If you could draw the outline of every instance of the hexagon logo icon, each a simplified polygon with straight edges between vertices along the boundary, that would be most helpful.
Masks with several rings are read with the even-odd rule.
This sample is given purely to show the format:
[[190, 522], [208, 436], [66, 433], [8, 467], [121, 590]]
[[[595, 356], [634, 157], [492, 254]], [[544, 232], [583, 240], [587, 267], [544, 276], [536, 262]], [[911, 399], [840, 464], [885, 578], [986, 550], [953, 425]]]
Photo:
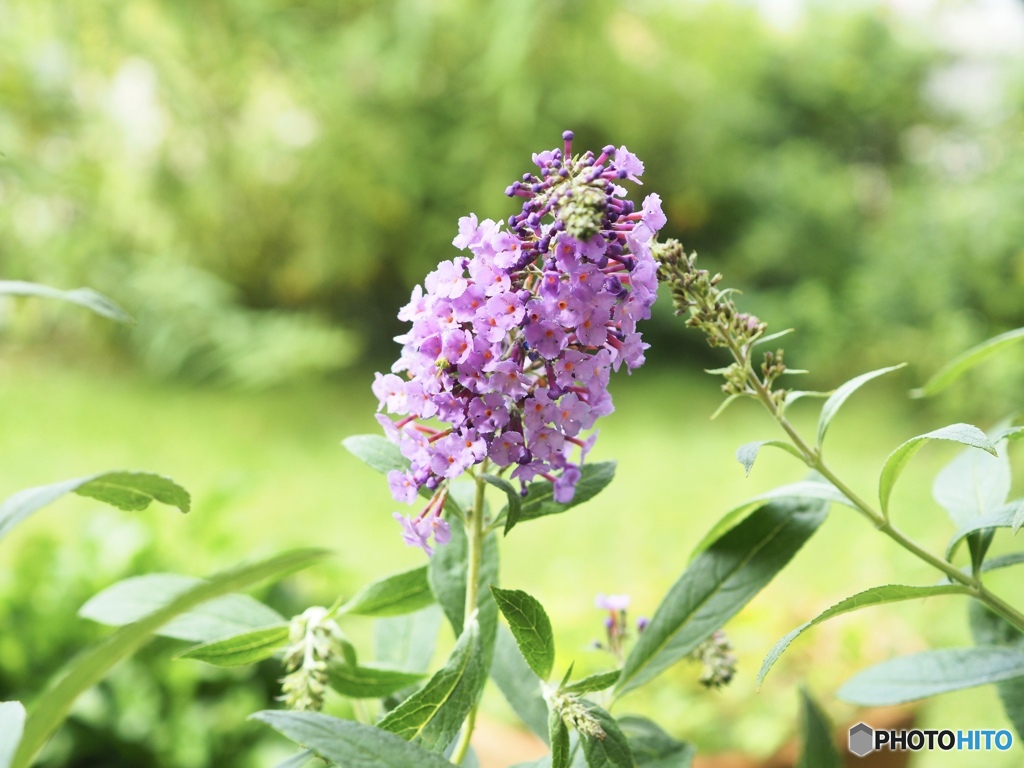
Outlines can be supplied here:
[[873, 728], [862, 722], [852, 726], [849, 730], [849, 737], [848, 741], [849, 751], [859, 757], [863, 757], [870, 753], [874, 750], [873, 741]]

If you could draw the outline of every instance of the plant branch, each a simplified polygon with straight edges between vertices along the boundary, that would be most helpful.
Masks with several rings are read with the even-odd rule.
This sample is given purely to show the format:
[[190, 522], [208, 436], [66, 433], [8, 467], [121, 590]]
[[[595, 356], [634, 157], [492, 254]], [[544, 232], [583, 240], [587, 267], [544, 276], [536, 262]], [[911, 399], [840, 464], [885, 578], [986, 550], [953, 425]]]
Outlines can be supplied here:
[[[464, 627], [473, 617], [477, 609], [479, 597], [479, 584], [484, 533], [484, 501], [486, 482], [479, 476], [486, 473], [488, 460], [485, 459], [480, 471], [474, 478], [476, 486], [473, 508], [467, 513], [466, 528], [468, 545], [467, 562], [466, 598], [464, 612]], [[468, 714], [457, 745], [452, 755], [451, 762], [457, 765], [461, 764], [467, 753], [475, 725], [478, 703], [474, 703]]]

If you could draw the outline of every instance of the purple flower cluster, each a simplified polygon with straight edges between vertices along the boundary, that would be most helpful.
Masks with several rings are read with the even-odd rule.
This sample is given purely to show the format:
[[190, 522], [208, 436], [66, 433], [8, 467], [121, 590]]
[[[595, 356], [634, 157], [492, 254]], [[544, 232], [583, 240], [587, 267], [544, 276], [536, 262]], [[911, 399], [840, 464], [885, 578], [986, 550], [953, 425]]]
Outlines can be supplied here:
[[[413, 323], [410, 332], [396, 338], [404, 347], [390, 374], [377, 373], [373, 388], [383, 410], [403, 418], [376, 417], [410, 463], [411, 469], [388, 474], [394, 498], [411, 504], [423, 486], [436, 494], [416, 519], [400, 518], [406, 542], [429, 550], [430, 535], [441, 545], [450, 534], [441, 515], [445, 482], [486, 459], [511, 473], [522, 485], [539, 476], [552, 481], [557, 502], [572, 500], [581, 465], [597, 436], [582, 437], [599, 417], [614, 410], [607, 388], [611, 371], [641, 366], [645, 348], [636, 322], [648, 318], [657, 291], [657, 264], [649, 249], [654, 235], [665, 223], [658, 194], [649, 194], [638, 212], [618, 182], [627, 179], [638, 183], [644, 164], [624, 148], [606, 147], [599, 156], [571, 154], [572, 132], [563, 133], [564, 147], [532, 156], [540, 175], [527, 174], [505, 191], [524, 200], [522, 211], [504, 224], [471, 216], [461, 218], [454, 246], [470, 254], [441, 262], [414, 291], [398, 318]], [[426, 419], [444, 423], [444, 427], [428, 426]]]

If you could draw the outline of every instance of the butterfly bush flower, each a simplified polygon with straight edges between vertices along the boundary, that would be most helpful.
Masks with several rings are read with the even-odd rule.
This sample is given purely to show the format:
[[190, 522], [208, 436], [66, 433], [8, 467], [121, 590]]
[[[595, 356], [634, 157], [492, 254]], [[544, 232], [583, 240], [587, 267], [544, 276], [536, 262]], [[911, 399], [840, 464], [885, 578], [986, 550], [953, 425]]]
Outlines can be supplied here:
[[611, 372], [641, 366], [646, 348], [636, 324], [649, 317], [657, 290], [657, 263], [650, 252], [657, 232], [666, 223], [658, 194], [647, 195], [638, 212], [620, 182], [639, 182], [644, 164], [624, 147], [607, 146], [599, 153], [572, 154], [572, 132], [566, 132], [563, 147], [532, 155], [539, 172], [527, 174], [506, 189], [507, 196], [523, 199], [522, 210], [503, 223], [463, 216], [452, 244], [464, 253], [441, 262], [414, 291], [398, 317], [412, 324], [408, 332], [396, 338], [403, 350], [389, 373], [377, 373], [372, 389], [380, 404], [379, 422], [410, 463], [409, 470], [391, 472], [388, 479], [395, 500], [412, 503], [423, 490], [434, 493], [415, 519], [396, 513], [406, 542], [432, 553], [431, 541], [443, 545], [451, 535], [441, 516], [448, 481], [487, 459], [519, 481], [525, 496], [527, 483], [538, 477], [552, 482], [555, 501], [571, 502], [583, 462], [597, 435], [582, 436], [614, 408], [607, 388]]

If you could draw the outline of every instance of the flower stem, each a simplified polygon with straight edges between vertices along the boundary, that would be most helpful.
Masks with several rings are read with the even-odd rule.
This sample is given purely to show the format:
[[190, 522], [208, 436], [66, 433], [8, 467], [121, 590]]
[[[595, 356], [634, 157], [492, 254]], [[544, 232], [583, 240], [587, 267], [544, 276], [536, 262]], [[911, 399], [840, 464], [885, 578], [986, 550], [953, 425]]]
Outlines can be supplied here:
[[[467, 513], [466, 530], [468, 544], [467, 555], [467, 568], [466, 595], [464, 613], [464, 628], [472, 618], [477, 609], [479, 597], [479, 587], [484, 531], [484, 499], [486, 483], [479, 475], [487, 472], [487, 459], [485, 459], [480, 472], [475, 478], [476, 490], [472, 509]], [[478, 706], [476, 701], [469, 712], [461, 733], [459, 741], [452, 755], [451, 762], [457, 765], [461, 764], [468, 750], [475, 725]]]
[[726, 343], [734, 358], [747, 371], [747, 379], [753, 394], [766, 408], [802, 455], [807, 466], [819, 473], [850, 500], [854, 507], [872, 522], [878, 530], [910, 553], [941, 571], [953, 582], [957, 582], [968, 588], [972, 597], [978, 599], [1019, 631], [1024, 632], [1024, 615], [987, 589], [978, 576], [966, 574], [954, 565], [928, 551], [894, 526], [880, 511], [876, 510], [840, 479], [824, 460], [819, 450], [809, 445], [785, 416], [766, 385], [756, 374], [750, 364], [749, 353], [730, 339]]

